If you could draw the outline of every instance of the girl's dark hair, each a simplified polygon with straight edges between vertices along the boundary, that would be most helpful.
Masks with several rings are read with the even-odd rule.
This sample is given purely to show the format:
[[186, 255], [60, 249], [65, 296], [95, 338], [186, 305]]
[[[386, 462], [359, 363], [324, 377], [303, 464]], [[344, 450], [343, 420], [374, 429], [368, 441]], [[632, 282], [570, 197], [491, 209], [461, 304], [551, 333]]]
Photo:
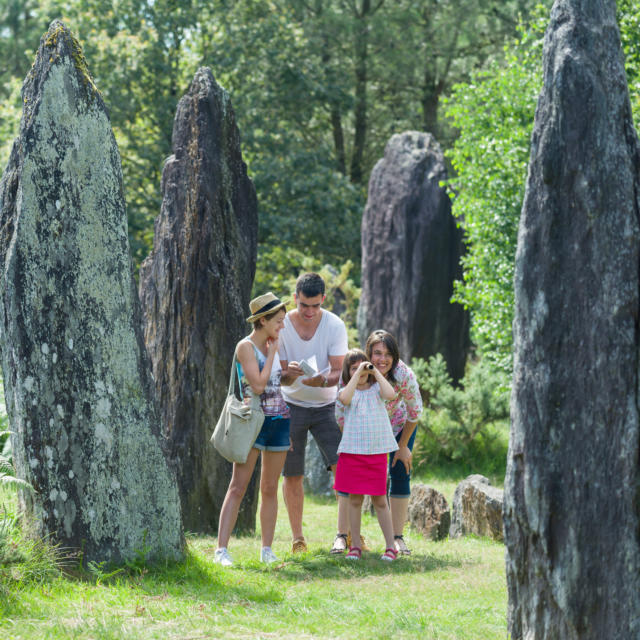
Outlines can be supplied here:
[[262, 326], [261, 319], [267, 321], [271, 319], [277, 315], [280, 311], [284, 311], [286, 314], [286, 306], [283, 306], [275, 311], [260, 317], [253, 321], [253, 325], [254, 329], [259, 330]]
[[[363, 350], [355, 348], [348, 351], [343, 360], [342, 375], [343, 383], [346, 385], [351, 378], [350, 370], [352, 365], [361, 362], [369, 360]], [[374, 374], [369, 374], [369, 381], [375, 380]]]
[[393, 373], [400, 359], [398, 344], [392, 334], [384, 330], [375, 330], [368, 336], [365, 346], [365, 350], [367, 358], [370, 361], [371, 360], [373, 348], [375, 344], [382, 342], [389, 352], [392, 358], [392, 364], [390, 369], [386, 376], [387, 380], [392, 383], [396, 382]]

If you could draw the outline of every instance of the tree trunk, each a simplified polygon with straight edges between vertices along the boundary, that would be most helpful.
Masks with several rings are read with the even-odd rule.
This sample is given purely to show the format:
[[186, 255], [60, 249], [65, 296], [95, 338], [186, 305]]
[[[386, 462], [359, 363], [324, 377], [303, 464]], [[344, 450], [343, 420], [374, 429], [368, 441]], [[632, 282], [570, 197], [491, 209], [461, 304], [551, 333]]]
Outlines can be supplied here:
[[357, 20], [354, 46], [355, 52], [355, 95], [354, 118], [354, 141], [351, 160], [350, 173], [350, 180], [356, 184], [361, 184], [364, 178], [364, 169], [363, 164], [367, 130], [367, 68], [368, 46], [369, 15], [371, 11], [370, 0], [362, 0], [362, 10], [357, 15]]
[[514, 367], [511, 433], [505, 489], [505, 530], [510, 629], [513, 639], [575, 640], [633, 638], [640, 636], [640, 564], [638, 536], [639, 379], [639, 269], [640, 257], [638, 143], [633, 126], [613, 0], [558, 0], [553, 8], [544, 46], [544, 85], [536, 112], [528, 180], [519, 231], [515, 278]]

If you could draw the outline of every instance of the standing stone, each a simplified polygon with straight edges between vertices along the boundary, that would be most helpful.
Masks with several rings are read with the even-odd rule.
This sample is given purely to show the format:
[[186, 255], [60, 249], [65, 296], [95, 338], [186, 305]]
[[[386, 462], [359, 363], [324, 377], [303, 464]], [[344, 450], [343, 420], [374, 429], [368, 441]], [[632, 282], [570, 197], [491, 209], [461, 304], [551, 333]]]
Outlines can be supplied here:
[[333, 494], [333, 474], [328, 468], [317, 445], [314, 438], [308, 437], [305, 450], [305, 469], [303, 481], [303, 486], [305, 493], [309, 493], [321, 496], [329, 496]]
[[449, 533], [451, 518], [450, 510], [444, 495], [431, 487], [417, 482], [412, 487], [408, 505], [408, 519], [413, 529], [428, 539], [436, 541], [446, 539]]
[[374, 329], [384, 329], [396, 336], [402, 358], [407, 362], [413, 357], [427, 357], [441, 353], [446, 360], [450, 374], [455, 381], [463, 376], [469, 344], [469, 316], [461, 305], [450, 303], [454, 280], [462, 278], [460, 262], [463, 249], [462, 236], [451, 213], [451, 202], [441, 182], [447, 178], [442, 151], [433, 136], [426, 133], [406, 132], [392, 136], [386, 147], [384, 157], [374, 166], [369, 183], [368, 200], [362, 220], [362, 291], [358, 313], [358, 328], [362, 342]]
[[[219, 455], [209, 441], [226, 396], [233, 353], [236, 343], [251, 330], [246, 319], [255, 270], [257, 247], [257, 207], [255, 191], [241, 156], [239, 134], [229, 96], [217, 83], [208, 68], [201, 68], [196, 73], [189, 89], [178, 104], [172, 137], [173, 153], [165, 163], [162, 180], [163, 198], [161, 212], [155, 223], [154, 249], [140, 269], [140, 295], [145, 315], [145, 341], [152, 361], [164, 432], [169, 442], [170, 455], [177, 468], [184, 524], [187, 530], [209, 532], [217, 528], [219, 514], [233, 467]], [[238, 528], [251, 529], [255, 526], [258, 485], [255, 474], [242, 505], [238, 520]]]
[[41, 41], [35, 62], [23, 86], [24, 111], [19, 134], [0, 185], [0, 254], [2, 262], [2, 367], [17, 475], [31, 483], [38, 493], [20, 496], [24, 509], [40, 535], [52, 534], [63, 547], [82, 548], [84, 560], [121, 561], [146, 549], [152, 557], [180, 557], [184, 545], [176, 480], [163, 454], [159, 416], [154, 405], [153, 384], [140, 329], [141, 314], [131, 269], [120, 159], [105, 107], [89, 73], [79, 43], [62, 23], [55, 21]]
[[504, 494], [503, 490], [492, 486], [487, 478], [478, 474], [467, 476], [456, 488], [453, 499], [453, 511], [450, 530], [450, 537], [456, 538], [471, 534], [488, 537], [498, 541], [504, 541], [503, 526], [503, 510]]
[[505, 489], [505, 530], [510, 632], [514, 639], [602, 640], [640, 637], [640, 576], [638, 504], [638, 389], [640, 228], [638, 141], [633, 127], [614, 0], [558, 0], [553, 7], [544, 45], [544, 83], [536, 112], [528, 179], [519, 230], [515, 278], [514, 365], [511, 433]]

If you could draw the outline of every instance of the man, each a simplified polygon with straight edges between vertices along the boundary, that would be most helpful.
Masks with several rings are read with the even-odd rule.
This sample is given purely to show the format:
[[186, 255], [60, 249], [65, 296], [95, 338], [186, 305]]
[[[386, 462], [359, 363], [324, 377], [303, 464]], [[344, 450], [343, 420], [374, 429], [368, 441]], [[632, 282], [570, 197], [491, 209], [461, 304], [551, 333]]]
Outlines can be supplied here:
[[[284, 468], [283, 494], [289, 517], [293, 538], [292, 552], [305, 552], [307, 547], [302, 528], [304, 492], [303, 486], [305, 450], [308, 430], [312, 434], [327, 466], [334, 472], [338, 457], [337, 450], [341, 437], [335, 416], [335, 400], [344, 357], [348, 348], [347, 332], [344, 323], [339, 317], [322, 307], [325, 297], [325, 283], [317, 273], [305, 273], [298, 278], [294, 298], [295, 308], [287, 313], [283, 328], [280, 333], [280, 356], [282, 371], [282, 393], [290, 409], [290, 433], [292, 448], [287, 455]], [[348, 530], [348, 511], [340, 503], [338, 517], [338, 531]], [[301, 361], [310, 362], [318, 373], [309, 377], [303, 372]]]

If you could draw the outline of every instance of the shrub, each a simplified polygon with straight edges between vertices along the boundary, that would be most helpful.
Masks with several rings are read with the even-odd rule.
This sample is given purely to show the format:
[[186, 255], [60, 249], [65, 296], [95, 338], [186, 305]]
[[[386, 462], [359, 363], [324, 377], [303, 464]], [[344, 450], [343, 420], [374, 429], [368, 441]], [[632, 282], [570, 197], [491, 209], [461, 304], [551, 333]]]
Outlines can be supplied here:
[[507, 375], [483, 361], [471, 364], [458, 387], [454, 386], [448, 374], [445, 359], [439, 354], [426, 360], [413, 358], [411, 366], [417, 377], [426, 404], [418, 427], [416, 457], [417, 472], [428, 467], [454, 463], [480, 471], [499, 473], [505, 468], [507, 441], [507, 421], [509, 414], [509, 390]]

